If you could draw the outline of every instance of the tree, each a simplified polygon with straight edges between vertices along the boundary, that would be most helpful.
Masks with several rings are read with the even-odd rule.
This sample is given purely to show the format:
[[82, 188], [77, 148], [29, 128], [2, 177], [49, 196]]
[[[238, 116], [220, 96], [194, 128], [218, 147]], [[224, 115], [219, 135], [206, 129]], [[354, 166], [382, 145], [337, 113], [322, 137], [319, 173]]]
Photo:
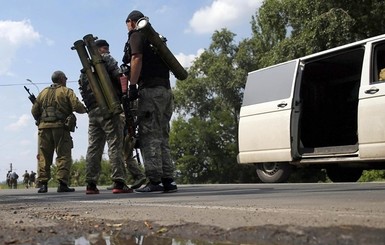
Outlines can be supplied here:
[[381, 0], [355, 0], [351, 1], [343, 0], [338, 1], [332, 0], [319, 1], [309, 0], [266, 0], [252, 19], [252, 28], [253, 38], [249, 41], [255, 44], [256, 53], [260, 58], [259, 60], [260, 68], [303, 56], [366, 38], [384, 33], [385, 29], [385, 19], [382, 17], [385, 10], [385, 2]]
[[234, 42], [235, 34], [225, 29], [214, 33], [212, 37], [212, 43], [194, 63], [189, 71], [189, 77], [184, 81], [178, 81], [174, 90], [176, 109], [180, 116], [172, 122], [172, 131], [170, 137], [172, 155], [181, 174], [180, 181], [187, 183], [203, 182], [212, 183], [222, 183], [243, 181], [250, 168], [239, 166], [236, 161], [237, 149], [237, 127], [242, 95], [247, 72], [242, 67], [243, 63], [237, 63], [237, 46]]

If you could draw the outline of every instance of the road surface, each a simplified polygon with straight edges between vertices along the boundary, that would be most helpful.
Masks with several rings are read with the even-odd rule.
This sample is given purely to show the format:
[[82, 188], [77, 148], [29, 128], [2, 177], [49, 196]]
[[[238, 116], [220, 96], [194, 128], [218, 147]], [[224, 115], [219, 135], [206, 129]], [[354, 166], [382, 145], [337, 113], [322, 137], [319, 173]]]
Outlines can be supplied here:
[[[85, 187], [77, 187], [75, 193], [57, 193], [56, 189], [50, 188], [48, 193], [38, 195], [36, 189], [0, 190], [1, 217], [0, 226], [2, 230], [0, 241], [8, 242], [19, 242], [28, 241], [32, 243], [40, 239], [46, 240], [56, 236], [60, 233], [59, 227], [72, 237], [105, 231], [112, 233], [118, 231], [122, 234], [136, 234], [178, 237], [208, 241], [226, 241], [235, 243], [284, 244], [385, 244], [385, 183], [330, 183], [300, 184], [247, 184], [205, 185], [180, 185], [178, 193], [145, 193], [113, 194], [102, 187], [100, 195], [85, 195]], [[22, 232], [29, 234], [37, 234], [34, 239], [23, 237]]]

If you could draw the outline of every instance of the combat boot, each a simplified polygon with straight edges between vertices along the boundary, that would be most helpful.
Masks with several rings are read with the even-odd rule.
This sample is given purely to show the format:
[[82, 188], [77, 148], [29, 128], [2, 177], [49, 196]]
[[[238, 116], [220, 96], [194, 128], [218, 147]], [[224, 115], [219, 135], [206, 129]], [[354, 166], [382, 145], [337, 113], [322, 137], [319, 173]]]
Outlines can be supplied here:
[[76, 190], [73, 188], [69, 188], [68, 185], [62, 182], [60, 182], [58, 188], [57, 187], [57, 192], [73, 192]]
[[48, 190], [47, 183], [40, 183], [40, 189], [39, 187], [38, 193], [47, 193]]
[[165, 194], [166, 193], [170, 193], [177, 192], [177, 186], [175, 182], [172, 178], [161, 178], [164, 189]]

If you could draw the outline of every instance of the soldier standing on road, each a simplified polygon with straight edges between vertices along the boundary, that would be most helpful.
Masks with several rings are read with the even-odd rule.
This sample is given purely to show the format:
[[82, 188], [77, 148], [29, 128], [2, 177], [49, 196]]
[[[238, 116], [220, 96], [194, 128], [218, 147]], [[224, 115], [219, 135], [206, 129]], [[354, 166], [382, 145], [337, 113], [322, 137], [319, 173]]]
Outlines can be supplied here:
[[85, 107], [76, 96], [72, 89], [66, 87], [67, 77], [62, 71], [55, 71], [51, 77], [53, 84], [39, 93], [33, 106], [31, 111], [34, 118], [38, 123], [38, 177], [37, 179], [41, 186], [37, 193], [46, 193], [48, 190], [47, 184], [51, 177], [51, 173], [50, 169], [53, 161], [54, 152], [56, 152], [57, 178], [59, 185], [56, 192], [72, 192], [76, 189], [68, 187], [69, 183], [70, 171], [72, 160], [71, 152], [73, 147], [73, 141], [69, 131], [74, 129], [75, 125], [67, 125], [66, 120], [74, 117], [73, 112], [82, 113], [86, 113]]
[[29, 180], [30, 176], [27, 170], [25, 170], [25, 173], [23, 175], [23, 182], [25, 186], [25, 188], [27, 188], [28, 190], [29, 186]]
[[6, 177], [6, 181], [9, 188], [11, 188], [11, 175], [12, 171], [9, 170], [7, 173]]
[[19, 176], [16, 172], [12, 172], [10, 176], [10, 181], [12, 190], [13, 189], [17, 189], [18, 180]]
[[30, 187], [34, 187], [35, 186], [36, 174], [35, 172], [31, 170], [29, 177], [29, 185]]
[[[145, 16], [140, 11], [134, 10], [127, 16], [126, 23], [129, 32], [124, 54], [123, 61], [126, 64], [130, 64], [131, 69], [129, 81], [129, 97], [131, 101], [139, 98], [138, 104], [139, 137], [142, 156], [143, 156], [146, 176], [149, 180], [148, 184], [145, 187], [134, 190], [137, 192], [155, 192], [159, 191], [170, 192], [177, 192], [177, 186], [174, 181], [174, 173], [175, 167], [171, 159], [169, 143], [169, 132], [170, 128], [169, 124], [173, 111], [173, 97], [169, 80], [170, 70], [145, 37], [140, 31], [136, 30], [137, 21]], [[137, 87], [137, 86], [139, 86], [139, 93]]]
[[[125, 184], [125, 172], [123, 158], [123, 125], [119, 114], [114, 114], [107, 118], [104, 113], [98, 105], [95, 97], [91, 88], [86, 74], [82, 73], [79, 80], [80, 90], [84, 102], [88, 110], [89, 121], [88, 136], [88, 146], [86, 158], [86, 179], [87, 185], [86, 190], [86, 194], [100, 194], [97, 185], [100, 176], [102, 155], [107, 140], [109, 159], [112, 168], [112, 174], [111, 178], [114, 183], [112, 189], [112, 193], [131, 193], [134, 191]], [[95, 42], [99, 52], [101, 55], [112, 83], [119, 97], [121, 97], [121, 93], [120, 80], [121, 72], [117, 62], [109, 53], [109, 45], [106, 40], [99, 39]]]

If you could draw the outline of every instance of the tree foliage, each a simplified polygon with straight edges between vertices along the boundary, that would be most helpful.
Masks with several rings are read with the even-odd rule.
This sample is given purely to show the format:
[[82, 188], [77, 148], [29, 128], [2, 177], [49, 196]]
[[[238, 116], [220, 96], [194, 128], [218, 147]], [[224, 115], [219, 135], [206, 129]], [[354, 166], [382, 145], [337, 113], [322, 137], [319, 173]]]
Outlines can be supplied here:
[[220, 183], [244, 181], [247, 175], [241, 172], [250, 172], [250, 168], [238, 166], [236, 162], [237, 146], [237, 126], [244, 84], [247, 72], [237, 60], [238, 48], [234, 41], [235, 34], [225, 29], [214, 33], [212, 37], [212, 43], [194, 63], [189, 71], [189, 77], [184, 81], [177, 81], [176, 88], [174, 92], [176, 109], [180, 116], [173, 123], [170, 138], [172, 154], [181, 173], [180, 181], [187, 183]]
[[236, 158], [238, 151], [237, 133], [238, 129], [238, 121], [247, 73], [254, 70], [369, 37], [385, 33], [385, 19], [383, 15], [385, 8], [385, 2], [378, 0], [321, 0], [266, 0], [251, 19], [251, 38], [242, 40], [236, 44], [234, 40], [236, 34], [224, 29], [213, 32], [211, 45], [194, 62], [189, 71], [189, 77], [184, 81], [177, 81], [174, 91], [176, 109], [178, 116], [173, 122], [170, 137], [172, 156], [180, 173], [180, 181], [184, 183], [217, 183], [255, 181], [255, 170], [249, 167], [237, 165]]

